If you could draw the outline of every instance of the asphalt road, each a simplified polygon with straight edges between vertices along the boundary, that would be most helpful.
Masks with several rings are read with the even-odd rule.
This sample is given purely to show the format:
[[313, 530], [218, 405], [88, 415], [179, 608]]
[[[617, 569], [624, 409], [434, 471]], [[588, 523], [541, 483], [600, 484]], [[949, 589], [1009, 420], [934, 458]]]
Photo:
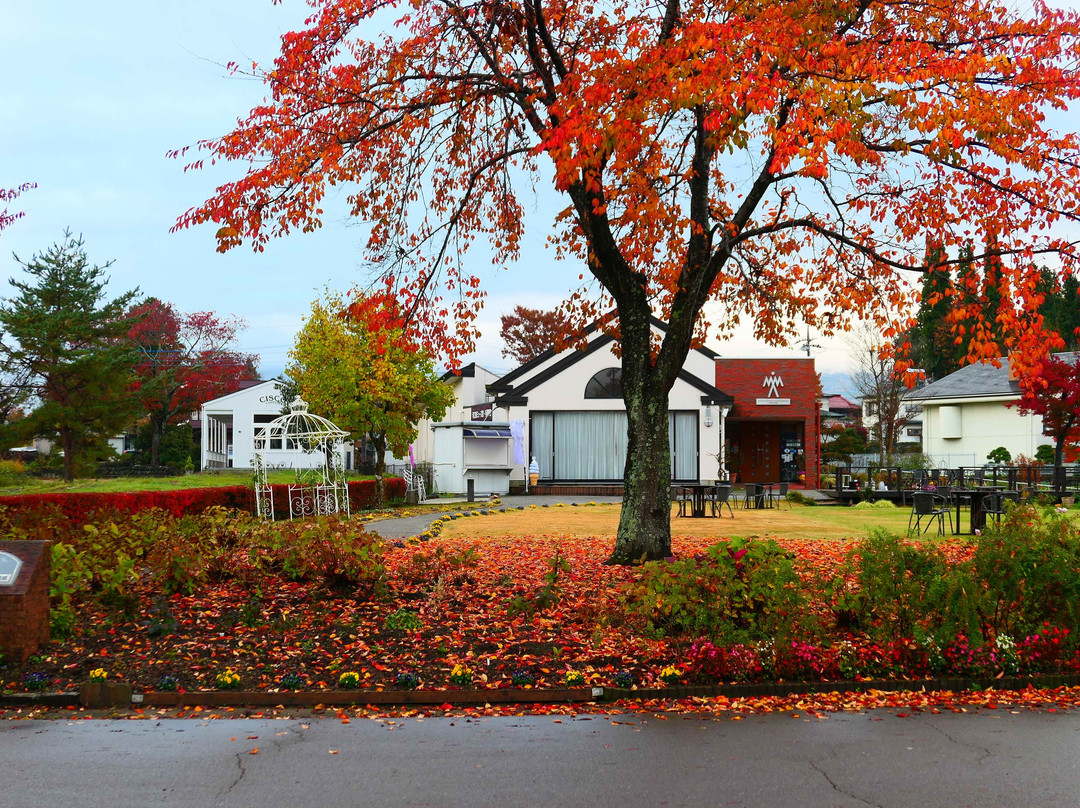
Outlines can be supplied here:
[[19, 808], [150, 806], [336, 808], [340, 806], [619, 806], [880, 806], [890, 808], [937, 806], [1072, 806], [1080, 804], [1080, 714], [1000, 711], [959, 714], [918, 714], [902, 719], [893, 711], [832, 715], [824, 719], [778, 714], [717, 719], [641, 716], [395, 719], [342, 722], [334, 718], [298, 720], [0, 721], [0, 807]]

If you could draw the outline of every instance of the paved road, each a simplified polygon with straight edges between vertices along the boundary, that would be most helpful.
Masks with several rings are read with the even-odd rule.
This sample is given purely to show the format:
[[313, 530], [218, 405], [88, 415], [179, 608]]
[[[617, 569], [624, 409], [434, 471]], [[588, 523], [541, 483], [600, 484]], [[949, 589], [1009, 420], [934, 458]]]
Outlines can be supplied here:
[[[446, 516], [445, 512], [376, 521], [366, 525], [366, 529], [376, 533], [386, 539], [405, 539], [418, 535], [427, 529], [435, 519]], [[560, 503], [566, 504], [594, 502], [599, 503], [621, 502], [621, 497], [554, 496], [542, 495], [540, 496], [506, 496], [501, 498], [499, 505], [488, 506], [485, 499], [473, 503], [482, 507], [505, 508], [518, 508], [536, 504], [540, 509]], [[543, 511], [537, 517], [542, 525]], [[466, 505], [463, 500], [460, 505]]]
[[115, 808], [119, 806], [336, 808], [347, 806], [575, 806], [631, 808], [642, 806], [879, 806], [889, 808], [936, 806], [1072, 806], [1080, 803], [1080, 714], [985, 711], [974, 714], [921, 714], [901, 719], [888, 710], [810, 719], [781, 714], [712, 720], [631, 716], [399, 719], [393, 722], [357, 719], [346, 725], [333, 718], [299, 720], [27, 721], [0, 722], [0, 804], [6, 808]]

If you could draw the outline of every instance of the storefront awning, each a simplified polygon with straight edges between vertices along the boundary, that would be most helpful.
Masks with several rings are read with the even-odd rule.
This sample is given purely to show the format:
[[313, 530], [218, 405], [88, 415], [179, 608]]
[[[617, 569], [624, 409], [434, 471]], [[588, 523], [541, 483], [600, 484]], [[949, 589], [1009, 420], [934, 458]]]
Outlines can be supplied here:
[[498, 438], [511, 439], [511, 432], [509, 426], [469, 426], [463, 428], [462, 432], [464, 437], [477, 438]]

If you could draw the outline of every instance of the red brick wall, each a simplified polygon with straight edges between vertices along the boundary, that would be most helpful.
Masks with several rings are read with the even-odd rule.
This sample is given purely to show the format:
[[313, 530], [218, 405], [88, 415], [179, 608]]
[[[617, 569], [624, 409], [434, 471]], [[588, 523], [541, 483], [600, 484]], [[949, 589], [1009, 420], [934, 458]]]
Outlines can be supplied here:
[[14, 661], [21, 665], [43, 645], [48, 644], [50, 631], [49, 618], [49, 589], [51, 554], [51, 543], [46, 541], [2, 541], [0, 549], [17, 556], [22, 560], [22, 566], [14, 585], [10, 587], [0, 587], [0, 650], [7, 661]]
[[[716, 387], [735, 398], [735, 405], [728, 417], [740, 419], [759, 419], [783, 421], [802, 421], [804, 425], [804, 441], [806, 480], [808, 486], [817, 487], [819, 470], [818, 381], [813, 359], [731, 359], [717, 358], [716, 363]], [[764, 384], [766, 377], [779, 376], [784, 385], [777, 387], [778, 396], [771, 398], [769, 385]], [[770, 398], [790, 399], [788, 405], [758, 405], [757, 400]]]

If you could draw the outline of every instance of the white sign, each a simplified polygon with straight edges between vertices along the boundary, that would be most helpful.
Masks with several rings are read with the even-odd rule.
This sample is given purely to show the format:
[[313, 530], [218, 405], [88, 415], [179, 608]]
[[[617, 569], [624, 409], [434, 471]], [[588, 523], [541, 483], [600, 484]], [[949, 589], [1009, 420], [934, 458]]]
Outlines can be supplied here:
[[767, 398], [756, 398], [756, 404], [760, 406], [781, 406], [790, 405], [790, 398], [779, 398], [779, 388], [783, 387], [783, 381], [781, 375], [775, 372], [771, 372], [770, 374], [764, 377], [762, 387], [767, 387], [768, 391]]
[[20, 558], [12, 554], [6, 552], [0, 551], [0, 587], [13, 586], [21, 568], [22, 562]]

